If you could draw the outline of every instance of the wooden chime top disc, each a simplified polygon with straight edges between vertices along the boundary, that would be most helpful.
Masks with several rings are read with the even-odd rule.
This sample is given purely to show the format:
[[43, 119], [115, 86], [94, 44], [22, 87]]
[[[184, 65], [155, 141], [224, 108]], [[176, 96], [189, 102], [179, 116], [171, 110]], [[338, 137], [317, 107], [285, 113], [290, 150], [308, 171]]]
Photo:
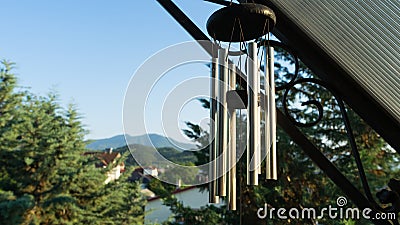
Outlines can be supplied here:
[[261, 37], [273, 29], [276, 22], [276, 17], [274, 12], [269, 8], [263, 5], [254, 3], [243, 3], [241, 4], [233, 4], [218, 10], [211, 15], [207, 22], [207, 30], [210, 36], [218, 41], [231, 42], [240, 42], [252, 40]]

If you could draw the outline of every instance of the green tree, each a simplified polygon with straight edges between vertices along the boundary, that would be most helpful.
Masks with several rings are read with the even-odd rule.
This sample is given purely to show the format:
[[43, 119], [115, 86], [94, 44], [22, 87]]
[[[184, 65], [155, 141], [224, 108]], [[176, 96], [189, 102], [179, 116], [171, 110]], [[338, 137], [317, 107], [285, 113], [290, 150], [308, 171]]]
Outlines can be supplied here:
[[185, 169], [180, 168], [182, 167], [173, 167], [169, 169], [167, 173], [164, 173], [159, 177], [163, 180], [167, 180], [172, 182], [176, 182], [180, 181], [182, 185], [188, 184], [195, 183], [196, 176], [199, 172], [197, 168], [196, 167], [195, 168], [193, 163], [187, 163], [186, 165], [182, 165], [188, 167]]
[[72, 105], [65, 109], [61, 107], [55, 94], [42, 97], [23, 91], [16, 91], [16, 78], [11, 72], [13, 63], [3, 62], [1, 66], [0, 83], [0, 167], [1, 174], [0, 185], [0, 224], [141, 224], [143, 220], [143, 207], [145, 202], [140, 194], [139, 184], [128, 182], [129, 171], [116, 182], [105, 183], [106, 175], [116, 164], [111, 164], [106, 168], [95, 168], [96, 158], [84, 156], [85, 148], [84, 136], [85, 132], [76, 109]]
[[[260, 177], [258, 186], [247, 186], [245, 174], [246, 161], [244, 156], [237, 165], [237, 189], [240, 194], [237, 201], [240, 208], [236, 211], [228, 211], [210, 206], [206, 207], [214, 212], [208, 215], [220, 224], [315, 224], [319, 223], [328, 224], [368, 224], [368, 221], [332, 220], [325, 218], [318, 220], [314, 219], [310, 220], [277, 219], [259, 220], [256, 213], [258, 208], [263, 207], [264, 203], [268, 203], [269, 207], [280, 208], [287, 208], [322, 207], [330, 205], [336, 206], [336, 199], [344, 194], [330, 180], [287, 135], [282, 129], [277, 129], [277, 140], [279, 175], [278, 181], [267, 181], [263, 178], [265, 171]], [[324, 116], [322, 121], [313, 127], [301, 128], [302, 132], [339, 168], [341, 172], [361, 190], [362, 189], [358, 172], [345, 132], [342, 117], [336, 101], [328, 91], [320, 86], [308, 83], [293, 86], [287, 98], [290, 115], [298, 121], [305, 122], [314, 122], [319, 116], [314, 104], [307, 107], [299, 107], [299, 102], [313, 100], [320, 102], [324, 110]], [[398, 158], [396, 154], [360, 117], [347, 107], [349, 116], [364, 167], [373, 193], [386, 185], [390, 178], [399, 176], [399, 170], [397, 166]], [[277, 77], [277, 86], [286, 83], [292, 78], [291, 71], [294, 60], [290, 54], [282, 49], [276, 48], [275, 58], [279, 60], [275, 64], [275, 73]], [[208, 162], [208, 150], [206, 146], [208, 135], [199, 125], [187, 122], [188, 129], [184, 131], [186, 135], [194, 140], [203, 149], [195, 153], [198, 165]], [[176, 215], [193, 224], [203, 224], [202, 219], [206, 211], [191, 210], [182, 206], [176, 201], [170, 201], [166, 203]], [[300, 61], [299, 75], [304, 78], [311, 78], [316, 76]], [[279, 91], [277, 95], [278, 108], [282, 109], [283, 91]], [[245, 127], [246, 117], [238, 115], [238, 123]], [[241, 139], [245, 138], [245, 131], [238, 130]], [[204, 99], [200, 102], [208, 109], [209, 103]], [[355, 207], [349, 203], [347, 207]]]

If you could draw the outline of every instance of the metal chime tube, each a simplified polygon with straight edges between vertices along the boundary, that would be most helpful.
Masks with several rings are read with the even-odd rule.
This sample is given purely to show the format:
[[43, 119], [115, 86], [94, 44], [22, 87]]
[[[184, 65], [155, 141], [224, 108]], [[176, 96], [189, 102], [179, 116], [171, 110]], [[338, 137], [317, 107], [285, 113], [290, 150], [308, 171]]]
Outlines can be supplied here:
[[256, 76], [257, 76], [256, 80], [257, 84], [256, 83], [257, 91], [257, 96], [256, 113], [257, 119], [256, 117], [256, 122], [258, 125], [258, 129], [256, 129], [257, 144], [257, 148], [255, 156], [256, 158], [256, 165], [257, 173], [260, 174], [261, 174], [261, 132], [260, 128], [261, 128], [260, 124], [261, 120], [261, 116], [260, 97], [260, 64], [258, 60], [257, 61], [257, 65]]
[[268, 48], [264, 46], [264, 56], [265, 54], [264, 63], [264, 85], [265, 95], [263, 105], [264, 103], [264, 113], [265, 111], [264, 117], [265, 125], [264, 130], [265, 134], [264, 138], [265, 143], [266, 165], [266, 179], [271, 179], [272, 175], [271, 174], [271, 156], [270, 152], [271, 148], [271, 140], [270, 142], [271, 137], [270, 132], [271, 132], [270, 119], [271, 112], [270, 105], [270, 88], [269, 75], [270, 77], [269, 63]]
[[266, 125], [266, 136], [268, 143], [267, 147], [266, 174], [266, 178], [269, 179], [277, 180], [277, 163], [276, 140], [276, 116], [275, 93], [274, 60], [274, 47], [269, 47], [265, 49], [266, 61], [265, 63], [266, 67], [265, 71], [266, 79], [269, 83], [269, 87], [267, 87], [266, 94], [268, 91], [268, 96], [266, 97], [267, 101], [268, 117], [265, 118], [268, 124], [268, 128]]
[[[230, 109], [229, 133], [230, 138], [229, 139], [229, 148], [228, 153], [229, 161], [228, 166], [229, 170], [228, 175], [229, 182], [228, 187], [228, 208], [231, 210], [236, 210], [236, 164], [237, 160], [236, 145], [236, 109]], [[229, 82], [230, 90], [236, 90], [236, 68], [234, 64], [229, 64]]]
[[248, 72], [247, 74], [248, 78], [247, 82], [248, 86], [248, 96], [247, 119], [247, 183], [250, 185], [258, 185], [257, 155], [259, 155], [260, 145], [260, 139], [258, 135], [260, 129], [258, 96], [259, 96], [259, 80], [260, 78], [258, 72], [257, 44], [257, 43], [251, 41], [248, 45], [249, 55], [248, 66]]
[[210, 125], [209, 158], [209, 167], [210, 165], [209, 172], [209, 203], [219, 203], [219, 198], [217, 195], [217, 184], [216, 180], [217, 176], [217, 149], [216, 144], [217, 144], [216, 140], [217, 136], [216, 134], [217, 128], [216, 130], [217, 124], [217, 103], [216, 99], [217, 89], [217, 84], [216, 82], [218, 78], [218, 63], [217, 52], [213, 55], [217, 56], [212, 58], [211, 67], [210, 91], [211, 98], [210, 99]]
[[228, 52], [227, 49], [222, 48], [218, 50], [219, 72], [219, 78], [220, 82], [218, 92], [219, 102], [218, 107], [218, 139], [217, 137], [219, 158], [218, 163], [218, 175], [220, 176], [218, 179], [218, 196], [226, 196], [226, 185], [227, 159], [226, 155], [227, 151], [228, 125], [228, 116], [227, 107], [226, 94], [228, 87], [228, 60], [227, 56]]

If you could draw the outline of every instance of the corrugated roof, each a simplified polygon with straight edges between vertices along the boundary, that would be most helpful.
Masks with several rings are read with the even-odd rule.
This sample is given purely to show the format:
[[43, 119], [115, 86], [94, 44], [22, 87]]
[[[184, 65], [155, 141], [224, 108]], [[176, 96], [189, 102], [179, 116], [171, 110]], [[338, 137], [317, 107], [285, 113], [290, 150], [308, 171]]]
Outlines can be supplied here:
[[353, 0], [289, 0], [269, 0], [284, 13], [334, 60], [364, 89], [396, 119], [400, 122], [400, 7], [400, 0], [391, 1]]

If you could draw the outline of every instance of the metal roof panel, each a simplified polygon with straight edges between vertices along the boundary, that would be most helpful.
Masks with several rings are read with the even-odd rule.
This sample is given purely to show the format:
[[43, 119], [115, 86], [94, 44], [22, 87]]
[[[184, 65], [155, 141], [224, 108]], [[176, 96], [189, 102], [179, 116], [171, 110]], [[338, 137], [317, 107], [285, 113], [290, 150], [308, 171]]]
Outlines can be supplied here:
[[350, 1], [346, 0], [322, 0], [318, 1], [308, 0], [298, 0], [294, 1], [280, 0], [270, 0], [281, 10], [301, 29], [333, 59], [364, 89], [392, 115], [396, 119], [400, 122], [400, 11], [400, 1], [390, 1], [354, 0]]

